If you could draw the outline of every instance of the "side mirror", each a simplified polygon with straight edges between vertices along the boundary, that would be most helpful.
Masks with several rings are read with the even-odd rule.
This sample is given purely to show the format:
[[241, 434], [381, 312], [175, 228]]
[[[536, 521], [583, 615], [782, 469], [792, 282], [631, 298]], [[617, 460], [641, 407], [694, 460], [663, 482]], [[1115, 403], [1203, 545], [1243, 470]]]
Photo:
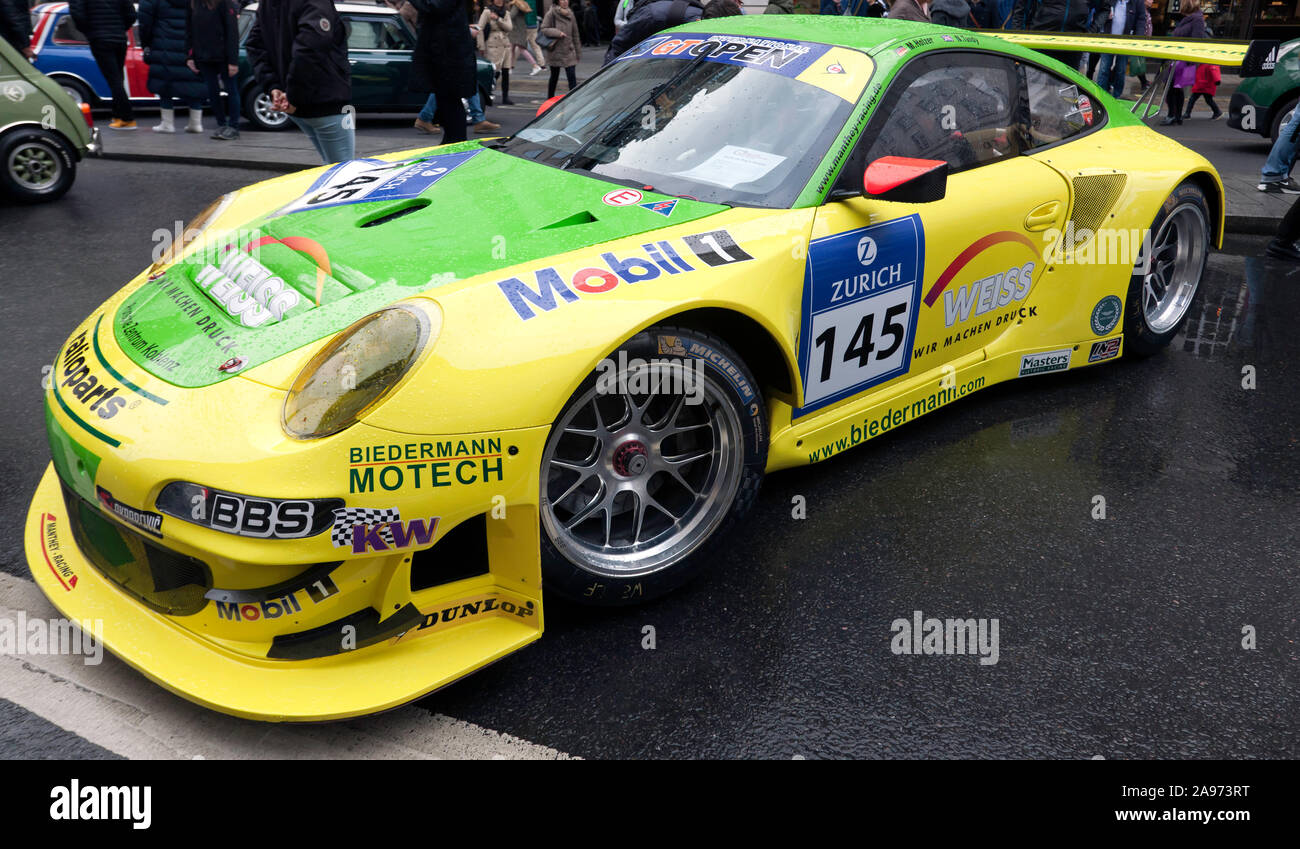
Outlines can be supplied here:
[[924, 203], [939, 200], [945, 196], [948, 165], [947, 161], [891, 156], [886, 156], [871, 162], [864, 173], [864, 192], [866, 196], [883, 200], [910, 203]]
[[564, 96], [562, 95], [556, 95], [542, 102], [537, 111], [535, 117], [539, 117], [547, 111]]

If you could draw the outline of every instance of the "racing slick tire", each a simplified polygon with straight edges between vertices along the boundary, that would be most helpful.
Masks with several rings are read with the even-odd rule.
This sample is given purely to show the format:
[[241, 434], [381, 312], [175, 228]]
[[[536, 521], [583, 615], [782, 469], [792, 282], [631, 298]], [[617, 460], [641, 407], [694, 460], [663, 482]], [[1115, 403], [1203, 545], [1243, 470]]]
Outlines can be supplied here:
[[74, 182], [76, 170], [76, 157], [62, 138], [52, 132], [35, 127], [23, 126], [0, 136], [0, 191], [17, 202], [29, 204], [52, 201], [62, 197]]
[[1126, 299], [1124, 332], [1126, 354], [1147, 357], [1166, 347], [1183, 326], [1202, 279], [1210, 250], [1210, 219], [1205, 193], [1191, 181], [1179, 185], [1164, 202], [1151, 225], [1150, 255], [1142, 258], [1134, 269]]
[[242, 95], [245, 115], [253, 126], [260, 130], [267, 131], [278, 131], [288, 128], [291, 124], [288, 113], [276, 111], [271, 108], [272, 102], [270, 94], [264, 91], [260, 85], [253, 84]]
[[572, 601], [594, 606], [623, 606], [662, 596], [684, 584], [710, 563], [714, 549], [752, 509], [760, 489], [768, 450], [767, 413], [752, 372], [726, 343], [710, 334], [682, 327], [658, 325], [638, 333], [605, 359], [573, 393], [554, 423], [543, 454], [541, 472], [541, 562], [544, 588]]

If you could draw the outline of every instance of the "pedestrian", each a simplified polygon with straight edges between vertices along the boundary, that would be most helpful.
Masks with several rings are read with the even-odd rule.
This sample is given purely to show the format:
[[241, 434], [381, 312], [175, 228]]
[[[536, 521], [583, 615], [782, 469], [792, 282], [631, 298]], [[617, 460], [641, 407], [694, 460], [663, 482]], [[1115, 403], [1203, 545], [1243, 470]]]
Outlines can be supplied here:
[[187, 63], [188, 55], [187, 22], [189, 0], [141, 0], [138, 9], [139, 26], [138, 31], [143, 58], [149, 68], [147, 82], [149, 90], [159, 97], [160, 121], [152, 130], [162, 133], [174, 133], [175, 107], [179, 104], [189, 108], [189, 124], [186, 131], [192, 133], [202, 132], [202, 103], [205, 91], [202, 81]]
[[[1149, 14], [1143, 0], [1114, 0], [1109, 10], [1109, 16], [1103, 27], [1102, 32], [1120, 36], [1129, 36], [1146, 33], [1149, 25]], [[1127, 67], [1128, 57], [1111, 53], [1102, 53], [1098, 68], [1097, 85], [1117, 98], [1122, 97], [1125, 89], [1125, 74]]]
[[843, 10], [842, 14], [846, 16], [870, 17], [879, 18], [888, 16], [889, 9], [884, 0], [844, 0]]
[[[1196, 64], [1180, 60], [1175, 63], [1172, 80], [1167, 99], [1168, 116], [1162, 121], [1162, 125], [1183, 124], [1184, 90], [1194, 84]], [[1172, 37], [1195, 38], [1206, 38], [1206, 30], [1200, 0], [1183, 0], [1182, 9], [1185, 14], [1171, 33]]]
[[889, 18], [893, 20], [897, 19], [923, 22], [930, 21], [929, 4], [920, 0], [894, 0], [889, 7]]
[[1213, 99], [1218, 85], [1221, 80], [1221, 71], [1219, 66], [1210, 64], [1197, 64], [1195, 68], [1195, 78], [1191, 89], [1192, 94], [1184, 115], [1185, 120], [1190, 118], [1197, 98], [1203, 98], [1212, 111], [1211, 120], [1218, 120], [1224, 114]]
[[[1015, 0], [1006, 29], [1023, 30], [1084, 33], [1088, 31], [1090, 12], [1089, 0]], [[1040, 51], [1045, 55], [1055, 59], [1074, 69], [1078, 70], [1081, 54], [1071, 51]]]
[[[604, 58], [604, 64], [608, 64], [641, 41], [667, 28], [702, 19], [704, 0], [644, 0], [634, 7], [626, 23], [613, 38]], [[552, 69], [552, 78], [557, 73]]]
[[533, 67], [529, 75], [534, 76], [542, 70], [542, 66], [539, 61], [529, 50], [529, 30], [527, 22], [528, 16], [532, 14], [532, 7], [527, 0], [509, 0], [508, 7], [511, 20], [511, 28], [509, 34], [513, 61], [517, 60], [520, 54], [524, 55]]
[[[238, 9], [234, 0], [190, 0], [188, 7], [190, 18], [189, 29], [189, 65], [203, 78], [217, 123], [216, 131], [210, 137], [217, 140], [234, 140], [239, 138], [239, 124], [241, 112], [241, 97], [237, 78], [239, 57]], [[190, 124], [192, 129], [197, 123], [192, 110]], [[223, 88], [226, 94], [224, 101], [220, 94]]]
[[794, 14], [794, 9], [793, 0], [770, 0], [764, 10], [764, 14]]
[[[581, 57], [581, 44], [576, 18], [569, 6], [570, 0], [553, 0], [543, 19], [539, 33], [545, 39], [551, 39], [550, 45], [542, 44], [549, 70], [548, 99], [555, 96], [560, 70], [564, 69], [569, 92], [576, 86], [576, 66]], [[630, 20], [615, 38], [615, 42], [635, 24]]]
[[1300, 186], [1290, 175], [1296, 156], [1297, 144], [1300, 139], [1300, 108], [1296, 108], [1293, 112], [1290, 120], [1281, 128], [1262, 169], [1260, 181], [1257, 187], [1258, 191], [1278, 194], [1300, 194]]
[[1296, 240], [1300, 238], [1300, 198], [1298, 198], [1283, 217], [1280, 223], [1276, 236], [1266, 247], [1265, 252], [1267, 256], [1279, 259], [1289, 260], [1293, 262], [1300, 262], [1300, 248], [1297, 248]]
[[506, 7], [505, 0], [485, 0], [478, 22], [478, 50], [494, 67], [499, 75], [502, 93], [501, 104], [507, 106], [514, 105], [509, 96], [509, 72], [514, 64], [513, 47], [509, 35], [513, 30], [511, 16]]
[[75, 25], [87, 39], [93, 58], [111, 90], [112, 103], [110, 130], [137, 130], [131, 103], [124, 86], [125, 63], [127, 50], [127, 33], [137, 20], [135, 8], [131, 0], [70, 0], [69, 11]]
[[27, 0], [0, 0], [0, 36], [28, 59], [34, 58], [35, 52], [30, 44], [32, 32], [31, 20]]
[[285, 112], [310, 140], [326, 164], [354, 159], [355, 141], [346, 30], [332, 0], [261, 0], [245, 43], [247, 55], [259, 84], [271, 95], [273, 108]]
[[970, 4], [971, 8], [969, 18], [971, 22], [970, 28], [979, 29], [993, 29], [998, 27], [996, 19], [997, 12], [994, 0], [975, 0]]
[[[410, 79], [410, 90], [433, 95], [426, 104], [430, 111], [420, 115], [429, 126], [440, 125], [444, 144], [465, 141], [467, 137], [465, 108], [461, 98], [475, 97], [477, 90], [475, 52], [475, 41], [472, 27], [467, 27], [464, 6], [459, 0], [410, 0], [419, 13], [416, 47], [413, 52]], [[426, 132], [432, 131], [417, 123], [416, 127]]]
[[956, 28], [971, 28], [973, 24], [971, 16], [971, 7], [967, 0], [932, 0], [929, 9], [930, 20], [932, 23]]

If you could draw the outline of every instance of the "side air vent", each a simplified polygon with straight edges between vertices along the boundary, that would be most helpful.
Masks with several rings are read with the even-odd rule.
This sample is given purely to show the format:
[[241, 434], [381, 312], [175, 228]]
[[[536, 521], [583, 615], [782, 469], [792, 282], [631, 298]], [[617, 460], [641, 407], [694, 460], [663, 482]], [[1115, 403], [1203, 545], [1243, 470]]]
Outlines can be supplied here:
[[1074, 201], [1070, 219], [1077, 240], [1079, 234], [1083, 231], [1093, 234], [1102, 226], [1108, 214], [1122, 193], [1126, 184], [1127, 178], [1125, 174], [1080, 175], [1073, 178]]
[[457, 525], [432, 547], [416, 552], [413, 556], [411, 567], [411, 589], [414, 592], [489, 573], [486, 528], [486, 514], [480, 514]]

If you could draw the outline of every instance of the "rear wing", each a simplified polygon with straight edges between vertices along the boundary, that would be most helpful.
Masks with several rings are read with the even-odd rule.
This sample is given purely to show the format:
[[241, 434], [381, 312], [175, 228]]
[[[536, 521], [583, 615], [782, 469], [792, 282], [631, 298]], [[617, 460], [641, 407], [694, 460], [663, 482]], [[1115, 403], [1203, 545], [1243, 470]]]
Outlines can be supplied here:
[[[1239, 68], [1241, 77], [1267, 76], [1272, 74], [1276, 66], [1280, 42], [1276, 40], [1231, 41], [1194, 38], [1137, 38], [1129, 36], [1029, 31], [980, 30], [980, 34], [994, 36], [1015, 44], [1037, 50], [1105, 53]], [[1132, 104], [1131, 110], [1144, 121], [1159, 113], [1168, 85], [1172, 79], [1173, 61], [1164, 61], [1148, 91]]]
[[1038, 50], [1107, 53], [1238, 67], [1242, 77], [1271, 75], [1275, 67], [1280, 41], [1274, 40], [1232, 41], [1195, 38], [1139, 38], [1115, 35], [1029, 31], [979, 30], [980, 34], [998, 37], [1015, 44]]

